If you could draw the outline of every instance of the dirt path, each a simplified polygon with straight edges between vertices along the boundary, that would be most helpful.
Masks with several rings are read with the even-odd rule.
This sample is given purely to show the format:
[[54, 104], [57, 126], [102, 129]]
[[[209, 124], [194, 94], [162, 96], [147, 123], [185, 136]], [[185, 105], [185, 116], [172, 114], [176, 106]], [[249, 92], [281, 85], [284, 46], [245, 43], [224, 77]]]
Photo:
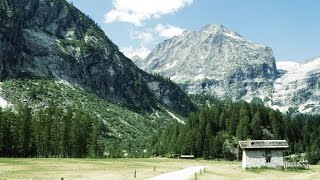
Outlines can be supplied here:
[[191, 178], [196, 176], [196, 172], [198, 175], [199, 173], [204, 171], [205, 167], [203, 166], [195, 166], [187, 168], [177, 171], [165, 173], [155, 177], [148, 179], [149, 180], [187, 180]]

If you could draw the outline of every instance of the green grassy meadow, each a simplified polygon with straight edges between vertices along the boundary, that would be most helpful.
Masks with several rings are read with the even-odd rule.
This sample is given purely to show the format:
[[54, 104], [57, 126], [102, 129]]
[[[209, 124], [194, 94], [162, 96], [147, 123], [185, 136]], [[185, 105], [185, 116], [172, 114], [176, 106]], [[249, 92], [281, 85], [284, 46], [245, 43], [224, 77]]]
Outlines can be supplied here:
[[[164, 173], [178, 170], [192, 166], [199, 166], [197, 165], [207, 166], [206, 172], [198, 175], [198, 180], [215, 179], [320, 179], [320, 166], [310, 166], [310, 170], [287, 171], [271, 170], [243, 170], [240, 166], [240, 162], [215, 161], [197, 160], [185, 160], [158, 158], [130, 159], [47, 159], [26, 159], [2, 158], [0, 161], [0, 179], [59, 179], [64, 178], [65, 180], [70, 179], [108, 179], [117, 180], [144, 179], [153, 177]], [[134, 172], [136, 169], [136, 178], [134, 178]], [[156, 168], [154, 172], [154, 167]]]

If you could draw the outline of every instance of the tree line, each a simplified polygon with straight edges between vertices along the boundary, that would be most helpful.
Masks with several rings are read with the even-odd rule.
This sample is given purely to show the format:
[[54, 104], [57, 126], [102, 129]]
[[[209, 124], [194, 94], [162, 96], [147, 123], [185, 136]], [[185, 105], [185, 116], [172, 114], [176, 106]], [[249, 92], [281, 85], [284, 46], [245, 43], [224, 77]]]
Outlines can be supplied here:
[[260, 101], [244, 102], [221, 101], [210, 96], [200, 96], [192, 99], [202, 106], [201, 110], [190, 114], [185, 124], [178, 124], [170, 125], [165, 129], [152, 134], [147, 144], [146, 153], [141, 150], [142, 154], [132, 152], [138, 152], [134, 145], [129, 143], [126, 148], [120, 146], [121, 140], [108, 135], [111, 131], [107, 127], [102, 120], [92, 117], [87, 113], [70, 107], [62, 108], [51, 105], [39, 110], [33, 110], [24, 105], [19, 105], [14, 109], [0, 109], [0, 157], [74, 157], [78, 158], [89, 157], [123, 157], [123, 151], [127, 150], [129, 157], [164, 156], [170, 156], [174, 154], [190, 154], [207, 159], [221, 159], [232, 160], [236, 158], [234, 151], [239, 140], [254, 139], [286, 139], [289, 145], [286, 155], [306, 152], [308, 160], [313, 164], [319, 162], [320, 158], [320, 116], [283, 114], [279, 111], [266, 107]]
[[310, 162], [318, 162], [320, 159], [320, 116], [302, 115], [293, 116], [290, 114], [284, 114], [279, 111], [263, 106], [262, 101], [253, 100], [250, 104], [244, 101], [238, 102], [227, 101], [222, 101], [210, 96], [198, 96], [194, 101], [201, 100], [203, 107], [199, 112], [191, 113], [188, 118], [185, 125], [181, 124], [176, 124], [167, 128], [163, 132], [159, 132], [153, 135], [150, 141], [150, 147], [153, 154], [156, 155], [169, 156], [175, 154], [192, 154], [198, 157], [202, 157], [206, 159], [218, 159], [223, 158], [231, 161], [237, 157], [232, 152], [236, 147], [239, 140], [256, 139], [286, 139], [290, 148], [286, 151], [286, 155], [297, 153], [307, 152], [307, 157]]
[[96, 157], [103, 156], [105, 149], [104, 138], [106, 135], [107, 130], [103, 122], [92, 118], [89, 114], [81, 111], [70, 108], [64, 109], [51, 106], [45, 108], [35, 113], [28, 106], [20, 105], [14, 110], [8, 110], [0, 109], [0, 157], [80, 157]]

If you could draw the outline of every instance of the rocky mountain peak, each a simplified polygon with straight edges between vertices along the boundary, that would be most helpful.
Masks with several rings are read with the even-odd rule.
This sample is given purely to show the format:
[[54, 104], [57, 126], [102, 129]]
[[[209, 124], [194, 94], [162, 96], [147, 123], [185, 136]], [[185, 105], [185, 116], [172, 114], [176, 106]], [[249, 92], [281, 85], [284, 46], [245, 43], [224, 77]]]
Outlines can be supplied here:
[[189, 93], [209, 93], [221, 97], [230, 97], [235, 100], [243, 99], [249, 102], [255, 97], [262, 99], [266, 105], [284, 112], [290, 109], [306, 113], [316, 113], [320, 112], [320, 107], [317, 102], [319, 98], [320, 57], [308, 59], [305, 63], [301, 64], [294, 62], [279, 62], [276, 64], [271, 48], [251, 41], [227, 28], [219, 25], [207, 25], [199, 31], [186, 31], [183, 35], [166, 40], [158, 45], [150, 54], [147, 58], [136, 64], [146, 71], [153, 73], [158, 73], [173, 80]]
[[200, 32], [205, 33], [207, 33], [214, 34], [220, 30], [226, 29], [225, 28], [225, 27], [221, 25], [207, 24], [209, 25], [204, 26], [200, 31]]
[[210, 92], [218, 95], [231, 97], [237, 99], [257, 93], [251, 89], [257, 89], [258, 86], [264, 87], [262, 91], [268, 91], [268, 84], [272, 83], [277, 75], [275, 60], [271, 49], [248, 40], [247, 40], [231, 30], [221, 25], [207, 25], [197, 32], [189, 31], [178, 37], [171, 38], [159, 44], [149, 55], [146, 59], [136, 64], [141, 68], [152, 73], [158, 73], [164, 76], [169, 77], [177, 83], [189, 93], [197, 93]]
[[231, 30], [227, 28], [222, 25], [217, 25], [209, 24], [205, 26], [199, 31], [199, 34], [203, 34], [218, 35], [226, 36], [237, 39], [242, 39], [241, 35], [237, 34], [236, 32], [232, 31]]

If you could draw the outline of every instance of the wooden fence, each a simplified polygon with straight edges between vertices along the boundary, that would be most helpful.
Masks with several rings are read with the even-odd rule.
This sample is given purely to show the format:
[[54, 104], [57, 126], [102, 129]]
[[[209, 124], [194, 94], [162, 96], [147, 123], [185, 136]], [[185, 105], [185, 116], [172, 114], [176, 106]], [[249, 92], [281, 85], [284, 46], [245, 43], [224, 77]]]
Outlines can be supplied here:
[[306, 161], [302, 161], [298, 162], [284, 162], [284, 169], [293, 168], [300, 168], [309, 169], [310, 164]]

